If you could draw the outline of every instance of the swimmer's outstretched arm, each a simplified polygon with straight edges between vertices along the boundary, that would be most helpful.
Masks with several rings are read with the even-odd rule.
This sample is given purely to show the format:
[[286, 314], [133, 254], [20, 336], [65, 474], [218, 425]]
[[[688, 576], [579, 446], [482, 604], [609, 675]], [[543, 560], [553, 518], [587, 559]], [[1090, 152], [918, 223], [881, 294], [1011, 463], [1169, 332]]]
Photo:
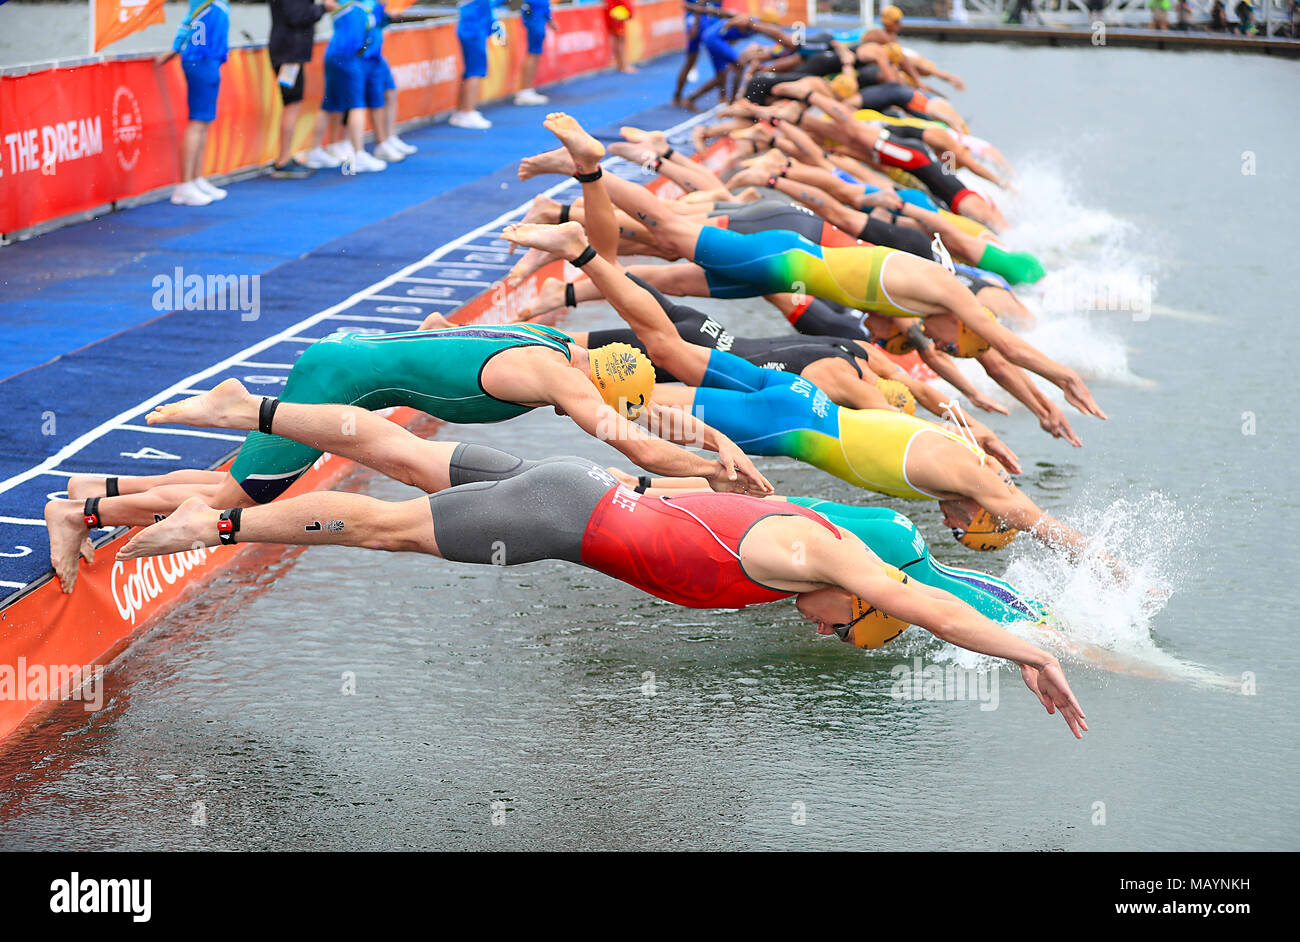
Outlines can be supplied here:
[[1042, 429], [1057, 438], [1063, 438], [1075, 447], [1082, 447], [1082, 442], [1073, 429], [1063, 411], [1051, 400], [1047, 398], [1023, 370], [1010, 363], [995, 350], [991, 349], [986, 351], [977, 358], [989, 377], [1009, 392], [1038, 418]]
[[[1028, 642], [1009, 633], [950, 594], [914, 581], [904, 584], [893, 580], [877, 565], [869, 565], [864, 546], [858, 541], [836, 540], [828, 534], [820, 534], [808, 545], [807, 564], [814, 580], [854, 593], [889, 615], [925, 629], [945, 641], [969, 650], [1021, 664], [1024, 680], [1050, 714], [1059, 710], [1076, 739], [1088, 728], [1085, 714], [1071, 691], [1057, 658]], [[764, 579], [756, 572], [752, 578]]]
[[945, 272], [946, 278], [932, 280], [931, 284], [944, 305], [972, 331], [984, 339], [1008, 360], [1047, 379], [1062, 390], [1068, 402], [1080, 411], [1104, 419], [1108, 418], [1096, 402], [1087, 386], [1077, 372], [1052, 359], [986, 314], [972, 293], [953, 276]]
[[675, 325], [652, 295], [630, 278], [617, 262], [611, 262], [598, 257], [583, 268], [594, 285], [629, 325], [644, 345], [652, 361], [660, 365], [686, 384], [696, 386], [703, 382], [712, 351], [708, 348], [691, 343], [682, 338]]

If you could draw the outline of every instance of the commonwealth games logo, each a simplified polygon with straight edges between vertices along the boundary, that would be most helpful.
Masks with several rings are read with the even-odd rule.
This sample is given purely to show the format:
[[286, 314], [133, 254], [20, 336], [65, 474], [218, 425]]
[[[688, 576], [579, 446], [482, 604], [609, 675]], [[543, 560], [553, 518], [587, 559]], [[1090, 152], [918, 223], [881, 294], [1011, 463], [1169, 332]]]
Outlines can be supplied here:
[[142, 149], [143, 127], [143, 120], [138, 100], [129, 87], [123, 85], [118, 87], [114, 95], [112, 111], [112, 134], [118, 162], [123, 171], [130, 172], [138, 161]]

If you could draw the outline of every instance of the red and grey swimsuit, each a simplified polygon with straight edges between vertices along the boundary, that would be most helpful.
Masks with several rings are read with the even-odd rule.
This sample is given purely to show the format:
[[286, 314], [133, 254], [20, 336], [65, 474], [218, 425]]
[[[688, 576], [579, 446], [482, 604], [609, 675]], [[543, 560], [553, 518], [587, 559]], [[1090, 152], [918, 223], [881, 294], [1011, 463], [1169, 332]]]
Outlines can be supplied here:
[[647, 496], [619, 487], [610, 490], [590, 515], [582, 543], [581, 563], [680, 606], [703, 608], [737, 608], [787, 598], [795, 593], [762, 585], [748, 576], [740, 559], [740, 545], [750, 528], [769, 516], [803, 516], [839, 534], [822, 516], [792, 504], [778, 504], [758, 498], [734, 494], [688, 493], [671, 496]]
[[739, 556], [742, 541], [753, 525], [770, 516], [804, 516], [839, 537], [839, 531], [819, 514], [801, 506], [735, 494], [685, 493], [669, 497], [647, 496], [621, 486], [607, 471], [585, 458], [561, 457], [530, 461], [478, 444], [461, 444], [452, 456], [449, 475], [453, 486], [430, 497], [434, 533], [441, 555], [452, 561], [514, 565], [545, 559], [563, 559], [592, 568], [675, 604], [699, 608], [738, 608], [786, 598], [796, 593], [761, 585], [746, 574]]

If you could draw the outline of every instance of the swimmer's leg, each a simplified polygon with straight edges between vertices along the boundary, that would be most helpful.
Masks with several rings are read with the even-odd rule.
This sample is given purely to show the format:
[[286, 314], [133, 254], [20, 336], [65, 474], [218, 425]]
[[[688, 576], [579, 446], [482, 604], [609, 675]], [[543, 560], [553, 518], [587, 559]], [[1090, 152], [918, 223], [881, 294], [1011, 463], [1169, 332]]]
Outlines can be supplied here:
[[100, 498], [93, 508], [97, 520], [89, 523], [86, 519], [88, 500], [57, 499], [47, 502], [44, 513], [50, 544], [51, 564], [65, 593], [72, 591], [75, 585], [80, 557], [91, 558], [85, 549], [88, 529], [95, 527], [145, 526], [170, 514], [186, 500], [192, 497], [221, 502], [225, 506], [248, 506], [253, 502], [229, 474], [223, 474], [218, 484], [189, 483], [156, 487], [142, 493]]
[[[362, 464], [399, 481], [431, 493], [449, 487], [449, 463], [457, 443], [424, 440], [400, 426], [365, 409], [348, 405], [291, 403], [279, 401], [271, 418], [271, 433]], [[251, 431], [259, 428], [263, 397], [252, 395], [233, 377], [206, 393], [158, 409], [147, 418], [149, 424], [170, 423]]]
[[563, 112], [551, 112], [544, 121], [544, 126], [560, 140], [573, 161], [575, 174], [581, 182], [586, 211], [588, 239], [592, 247], [605, 259], [616, 259], [619, 231], [607, 193], [600, 181], [602, 174], [594, 179], [580, 179], [595, 173], [600, 174], [600, 160], [605, 156], [605, 148], [601, 143], [585, 131], [576, 119]]
[[[624, 180], [612, 174], [605, 174], [601, 181], [613, 204], [643, 224], [657, 243], [684, 258], [691, 259], [700, 233], [704, 227], [697, 222], [682, 216], [644, 187]], [[588, 214], [593, 209], [588, 205]]]
[[[635, 265], [626, 267], [627, 274], [638, 276], [647, 284], [663, 294], [682, 297], [710, 297], [709, 284], [702, 269], [691, 263], [665, 265]], [[557, 278], [549, 278], [544, 281], [536, 299], [521, 314], [520, 320], [532, 319], [562, 308], [600, 299], [604, 297], [587, 277], [583, 276], [568, 284]]]
[[[402, 502], [387, 502], [359, 494], [325, 492], [302, 495], [273, 504], [241, 510], [236, 543], [268, 543], [298, 545], [348, 545], [388, 551], [417, 552], [441, 556], [436, 542], [429, 499], [424, 497]], [[220, 510], [197, 498], [185, 502], [172, 516], [139, 532], [119, 551], [117, 558], [122, 560], [188, 550], [198, 546], [220, 546]]]
[[75, 500], [107, 496], [109, 479], [115, 482], [115, 496], [140, 493], [157, 486], [179, 484], [217, 484], [225, 477], [224, 472], [193, 469], [182, 469], [165, 474], [148, 476], [121, 476], [110, 478], [104, 476], [74, 475], [70, 477], [67, 492], [69, 498]]

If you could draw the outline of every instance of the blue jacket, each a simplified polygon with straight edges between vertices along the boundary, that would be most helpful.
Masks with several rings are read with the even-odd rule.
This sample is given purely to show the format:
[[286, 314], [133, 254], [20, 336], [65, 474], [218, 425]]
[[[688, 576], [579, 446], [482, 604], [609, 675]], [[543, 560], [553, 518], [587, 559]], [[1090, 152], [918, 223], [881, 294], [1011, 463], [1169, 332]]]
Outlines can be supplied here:
[[183, 61], [213, 60], [219, 63], [226, 62], [228, 49], [229, 11], [227, 0], [190, 0], [189, 12], [180, 25], [172, 47], [174, 51], [180, 53]]
[[459, 18], [457, 28], [458, 35], [475, 37], [488, 35], [492, 30], [495, 22], [494, 7], [505, 5], [505, 0], [460, 0], [458, 7]]
[[356, 0], [352, 0], [332, 12], [333, 22], [333, 33], [325, 53], [327, 59], [355, 58], [360, 55], [365, 45], [368, 34], [373, 27], [375, 18], [372, 4]]

